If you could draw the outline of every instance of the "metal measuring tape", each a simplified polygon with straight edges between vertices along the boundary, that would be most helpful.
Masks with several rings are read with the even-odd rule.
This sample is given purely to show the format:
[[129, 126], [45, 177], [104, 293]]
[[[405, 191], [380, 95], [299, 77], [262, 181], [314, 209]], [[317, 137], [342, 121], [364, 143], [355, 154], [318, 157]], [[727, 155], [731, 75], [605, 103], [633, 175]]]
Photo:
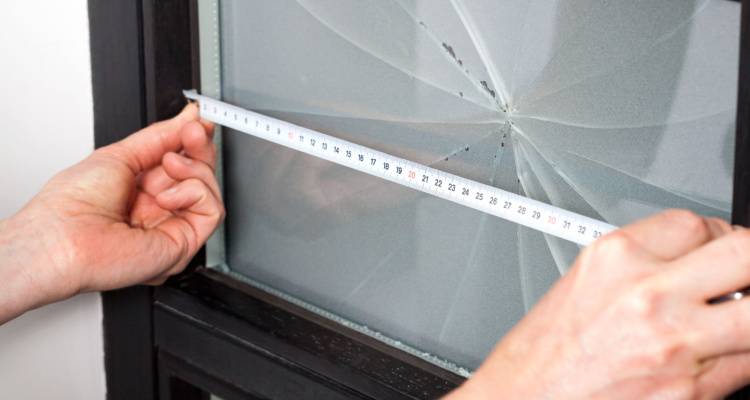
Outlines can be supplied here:
[[201, 117], [215, 123], [298, 151], [450, 201], [585, 246], [616, 227], [604, 222], [488, 185], [471, 180], [325, 134], [251, 111], [199, 94], [194, 90], [183, 92], [187, 98], [198, 102]]

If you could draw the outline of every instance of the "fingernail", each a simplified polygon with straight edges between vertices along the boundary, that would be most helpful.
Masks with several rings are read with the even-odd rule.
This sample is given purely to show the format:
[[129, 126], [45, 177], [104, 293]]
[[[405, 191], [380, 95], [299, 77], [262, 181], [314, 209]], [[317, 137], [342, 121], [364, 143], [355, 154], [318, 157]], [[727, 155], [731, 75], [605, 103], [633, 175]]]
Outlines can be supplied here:
[[170, 196], [176, 194], [178, 191], [179, 190], [177, 186], [174, 186], [170, 188], [161, 193], [165, 194], [164, 195]]
[[746, 229], [746, 228], [740, 225], [732, 225], [732, 229], [736, 231], [738, 230], [742, 230]]
[[191, 165], [193, 164], [193, 160], [189, 158], [182, 156], [179, 158], [182, 163], [186, 165]]

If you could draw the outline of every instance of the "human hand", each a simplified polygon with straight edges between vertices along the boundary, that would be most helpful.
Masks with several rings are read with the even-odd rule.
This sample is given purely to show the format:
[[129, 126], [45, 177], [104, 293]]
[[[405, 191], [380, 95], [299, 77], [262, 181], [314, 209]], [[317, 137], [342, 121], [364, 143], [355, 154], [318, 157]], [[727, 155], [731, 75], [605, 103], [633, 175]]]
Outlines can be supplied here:
[[[8, 308], [0, 312], [0, 322], [27, 309], [71, 296], [79, 292], [114, 289], [140, 283], [158, 284], [183, 269], [221, 221], [224, 214], [220, 191], [213, 170], [216, 162], [215, 147], [211, 139], [214, 126], [199, 119], [197, 107], [189, 104], [181, 113], [172, 119], [154, 124], [117, 143], [98, 149], [83, 161], [57, 174], [27, 206], [0, 226], [0, 257], [4, 264], [22, 265], [5, 284], [3, 296], [34, 297], [32, 304], [15, 304], [15, 313], [7, 314]], [[26, 288], [24, 293], [7, 293], [20, 288]]]
[[627, 398], [632, 399], [720, 398], [750, 381], [750, 303], [746, 300], [709, 304], [707, 300], [750, 285], [750, 231], [743, 229], [733, 231], [727, 223], [717, 219], [702, 218], [688, 212], [671, 210], [632, 224], [602, 238], [583, 250], [571, 271], [560, 280], [530, 313], [501, 341], [486, 361], [465, 385], [448, 397], [455, 399], [512, 398], [535, 399]]

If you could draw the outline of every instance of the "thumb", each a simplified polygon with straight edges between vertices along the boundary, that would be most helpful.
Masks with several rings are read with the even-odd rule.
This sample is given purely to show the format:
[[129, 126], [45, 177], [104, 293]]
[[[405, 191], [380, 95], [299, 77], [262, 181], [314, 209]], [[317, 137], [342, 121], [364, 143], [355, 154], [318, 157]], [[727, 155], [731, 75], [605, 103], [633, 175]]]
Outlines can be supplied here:
[[198, 107], [191, 103], [186, 106], [180, 113], [173, 118], [155, 123], [135, 133], [120, 141], [98, 150], [110, 154], [127, 164], [135, 176], [157, 165], [161, 162], [163, 155], [169, 152], [178, 152], [182, 147], [180, 132], [183, 126], [190, 122], [200, 120]]

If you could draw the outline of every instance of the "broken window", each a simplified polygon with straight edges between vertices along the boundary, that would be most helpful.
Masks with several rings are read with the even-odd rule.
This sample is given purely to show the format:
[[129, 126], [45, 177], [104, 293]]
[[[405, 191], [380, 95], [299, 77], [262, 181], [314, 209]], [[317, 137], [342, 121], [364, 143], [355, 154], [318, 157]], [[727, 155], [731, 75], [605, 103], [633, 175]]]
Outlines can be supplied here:
[[[703, 214], [728, 218], [730, 207], [739, 31], [739, 3], [722, 0], [601, 1], [583, 0], [488, 0], [254, 1], [222, 0], [219, 8], [201, 13], [203, 92], [240, 106], [621, 226], [665, 208], [687, 208]], [[580, 249], [575, 244], [227, 129], [223, 138], [224, 189], [227, 205], [225, 269], [231, 274], [461, 374], [476, 368], [494, 345], [568, 268]]]

